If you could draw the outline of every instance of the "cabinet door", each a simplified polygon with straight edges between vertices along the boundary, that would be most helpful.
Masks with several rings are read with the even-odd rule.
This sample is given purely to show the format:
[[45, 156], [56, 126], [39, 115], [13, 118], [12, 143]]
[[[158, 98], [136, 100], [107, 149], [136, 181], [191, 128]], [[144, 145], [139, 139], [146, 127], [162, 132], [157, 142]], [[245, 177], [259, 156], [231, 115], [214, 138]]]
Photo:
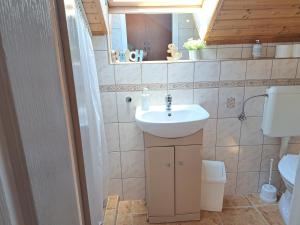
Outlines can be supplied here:
[[151, 148], [146, 148], [146, 170], [147, 192], [147, 203], [149, 212], [149, 216], [173, 216], [174, 214], [174, 165], [174, 147], [153, 147]]
[[176, 210], [176, 214], [200, 213], [200, 204], [201, 196], [200, 198], [201, 190], [201, 151], [202, 145], [192, 145], [190, 146], [176, 146], [175, 149], [175, 194]]

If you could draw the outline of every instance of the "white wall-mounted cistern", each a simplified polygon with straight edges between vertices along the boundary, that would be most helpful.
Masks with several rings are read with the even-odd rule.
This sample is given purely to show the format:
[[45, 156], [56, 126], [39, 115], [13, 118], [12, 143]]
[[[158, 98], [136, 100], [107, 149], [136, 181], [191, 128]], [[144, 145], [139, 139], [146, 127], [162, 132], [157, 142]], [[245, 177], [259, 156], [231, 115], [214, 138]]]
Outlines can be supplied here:
[[299, 159], [299, 155], [288, 154], [288, 143], [291, 136], [300, 136], [300, 86], [280, 86], [278, 87], [271, 87], [266, 91], [268, 96], [265, 100], [263, 117], [262, 128], [264, 135], [271, 137], [281, 137], [280, 160], [278, 168], [282, 178], [286, 186], [286, 190], [280, 199], [279, 206], [280, 212], [286, 224], [288, 225], [290, 208], [294, 185], [295, 184], [296, 170]]

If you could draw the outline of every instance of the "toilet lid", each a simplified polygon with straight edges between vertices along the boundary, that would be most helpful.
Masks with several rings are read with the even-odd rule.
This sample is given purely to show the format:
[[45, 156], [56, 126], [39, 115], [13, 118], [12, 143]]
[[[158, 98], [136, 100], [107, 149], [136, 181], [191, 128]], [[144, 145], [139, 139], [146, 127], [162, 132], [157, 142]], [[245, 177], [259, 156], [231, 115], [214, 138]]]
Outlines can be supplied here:
[[289, 182], [294, 185], [295, 183], [296, 172], [298, 163], [299, 156], [298, 155], [288, 154], [284, 156], [283, 156], [278, 165], [279, 170], [282, 176]]

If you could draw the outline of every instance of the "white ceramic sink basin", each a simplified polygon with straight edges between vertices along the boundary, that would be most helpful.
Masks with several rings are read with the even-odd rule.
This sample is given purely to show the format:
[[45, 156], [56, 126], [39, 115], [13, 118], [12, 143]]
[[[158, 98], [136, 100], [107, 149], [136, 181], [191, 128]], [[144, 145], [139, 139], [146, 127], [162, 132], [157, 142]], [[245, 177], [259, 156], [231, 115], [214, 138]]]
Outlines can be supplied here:
[[165, 110], [166, 106], [163, 105], [159, 106], [150, 106], [149, 110], [145, 111], [141, 110], [141, 107], [137, 107], [135, 116], [137, 125], [145, 132], [149, 133], [156, 136], [167, 138], [174, 138], [187, 136], [192, 134], [198, 131], [203, 128], [206, 122], [209, 117], [209, 113], [205, 109], [198, 105], [172, 105], [172, 109], [170, 112]]

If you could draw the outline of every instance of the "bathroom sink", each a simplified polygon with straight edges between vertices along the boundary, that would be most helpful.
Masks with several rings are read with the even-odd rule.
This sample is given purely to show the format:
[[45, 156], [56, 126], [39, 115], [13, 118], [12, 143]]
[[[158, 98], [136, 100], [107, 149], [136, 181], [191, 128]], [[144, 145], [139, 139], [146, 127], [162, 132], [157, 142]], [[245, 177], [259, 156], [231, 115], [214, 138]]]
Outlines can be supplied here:
[[156, 136], [167, 138], [174, 138], [187, 136], [192, 134], [198, 131], [203, 128], [206, 122], [209, 117], [209, 113], [205, 109], [198, 105], [195, 104], [191, 105], [172, 105], [171, 111], [167, 111], [165, 105], [157, 106], [150, 106], [149, 110], [145, 111], [142, 110], [141, 107], [137, 107], [135, 116], [136, 122], [140, 129], [146, 132]]

